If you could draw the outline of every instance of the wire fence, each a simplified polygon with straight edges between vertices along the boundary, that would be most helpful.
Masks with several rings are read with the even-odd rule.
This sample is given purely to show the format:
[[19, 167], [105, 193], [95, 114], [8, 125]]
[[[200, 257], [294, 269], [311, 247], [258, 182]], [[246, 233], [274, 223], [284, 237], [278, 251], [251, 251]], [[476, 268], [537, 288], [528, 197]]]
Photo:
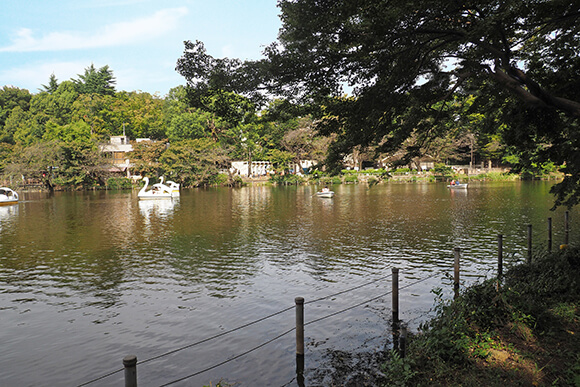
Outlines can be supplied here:
[[[527, 254], [522, 254], [521, 245], [514, 242], [503, 245], [502, 236], [498, 234], [498, 257], [508, 257], [506, 261], [514, 264], [521, 263], [526, 259], [530, 260], [534, 251], [538, 254], [551, 250], [552, 228], [536, 231], [528, 224], [528, 249]], [[166, 357], [236, 332], [290, 311], [297, 307], [293, 305], [278, 311], [220, 333], [149, 358], [137, 362], [141, 365]], [[236, 360], [253, 352], [299, 329], [295, 326], [245, 351], [197, 371], [161, 385], [168, 386], [189, 379]], [[392, 294], [395, 287], [393, 283], [393, 289], [366, 299], [339, 310], [303, 323], [303, 327], [311, 325], [347, 312], [381, 299]], [[392, 275], [385, 275], [364, 283], [318, 298], [303, 303], [307, 305], [314, 304], [337, 297], [388, 279]], [[399, 288], [396, 283], [396, 292], [411, 288], [421, 283], [440, 275], [451, 277], [448, 270], [441, 270], [416, 280]], [[126, 366], [122, 368], [116, 369], [78, 385], [79, 386], [87, 386], [127, 370]], [[498, 265], [499, 268], [489, 267], [484, 275], [475, 276], [481, 278], [488, 278], [490, 273], [502, 271]], [[457, 273], [453, 280], [457, 291], [459, 280]], [[430, 311], [414, 318], [406, 323], [425, 317]], [[566, 243], [568, 238], [569, 230], [567, 222], [568, 213], [566, 215]], [[456, 274], [459, 270], [457, 256], [455, 262]], [[126, 382], [126, 385], [136, 385], [136, 378], [133, 384]], [[455, 249], [457, 254], [460, 249]], [[390, 268], [394, 271], [399, 269]], [[398, 304], [396, 308], [398, 314]]]

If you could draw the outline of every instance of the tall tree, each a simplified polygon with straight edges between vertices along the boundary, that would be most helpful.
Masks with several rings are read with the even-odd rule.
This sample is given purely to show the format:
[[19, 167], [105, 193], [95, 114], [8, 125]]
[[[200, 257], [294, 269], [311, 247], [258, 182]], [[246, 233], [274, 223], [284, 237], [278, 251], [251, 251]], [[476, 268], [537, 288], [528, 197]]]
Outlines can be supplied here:
[[54, 73], [52, 73], [49, 79], [49, 81], [48, 85], [46, 85], [42, 84], [42, 89], [39, 89], [40, 91], [49, 93], [50, 94], [54, 93], [58, 88], [58, 81]]
[[84, 94], [92, 94], [113, 95], [115, 92], [115, 86], [116, 81], [112, 70], [106, 65], [98, 69], [92, 64], [86, 68], [84, 74], [78, 74], [78, 79], [73, 79], [79, 93]]

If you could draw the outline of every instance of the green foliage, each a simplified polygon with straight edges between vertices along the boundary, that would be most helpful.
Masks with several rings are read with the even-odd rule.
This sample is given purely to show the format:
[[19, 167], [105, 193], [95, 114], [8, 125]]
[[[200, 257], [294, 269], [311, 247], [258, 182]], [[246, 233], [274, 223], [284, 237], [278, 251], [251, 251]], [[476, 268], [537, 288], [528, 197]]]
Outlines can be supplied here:
[[3, 86], [0, 90], [0, 131], [2, 131], [6, 121], [16, 107], [19, 107], [21, 111], [28, 111], [29, 109], [32, 96], [28, 90], [7, 86]]
[[129, 155], [134, 165], [133, 169], [136, 174], [140, 174], [143, 176], [158, 176], [161, 171], [160, 158], [167, 149], [165, 141], [144, 141], [133, 144], [133, 150]]
[[454, 173], [454, 170], [450, 167], [444, 164], [439, 163], [435, 163], [434, 168], [430, 171], [433, 173], [446, 175], [450, 175]]
[[[265, 59], [245, 62], [235, 59], [217, 59], [209, 56], [202, 42], [185, 42], [184, 54], [178, 61], [177, 69], [197, 93], [219, 90], [256, 96], [264, 90], [306, 103], [318, 120], [317, 129], [325, 136], [334, 135], [326, 161], [330, 171], [338, 171], [345, 156], [357, 149], [371, 149], [378, 154], [392, 156], [398, 151], [404, 151], [404, 155], [397, 155], [404, 163], [428, 154], [438, 161], [475, 162], [474, 156], [498, 161], [509, 152], [525, 166], [549, 161], [567, 168], [564, 182], [555, 187], [556, 204], [575, 205], [580, 201], [580, 141], [578, 122], [580, 115], [578, 69], [580, 65], [577, 53], [580, 46], [580, 14], [577, 4], [559, 0], [553, 2], [512, 0], [480, 4], [476, 7], [442, 1], [396, 2], [387, 4], [380, 1], [304, 1], [282, 0], [278, 2], [283, 24], [277, 40], [264, 50]], [[343, 85], [354, 87], [353, 96], [344, 96]]]
[[115, 190], [132, 189], [132, 183], [130, 179], [123, 177], [112, 177], [108, 179], [107, 180], [106, 184], [108, 189]]
[[172, 144], [159, 158], [160, 167], [170, 179], [181, 184], [186, 187], [206, 186], [216, 184], [224, 178], [220, 171], [228, 167], [229, 161], [223, 149], [217, 144], [210, 139], [195, 139], [193, 140], [186, 140]]
[[113, 95], [115, 92], [114, 84], [116, 83], [112, 70], [106, 65], [98, 69], [95, 68], [93, 63], [89, 67], [85, 68], [84, 74], [79, 74], [77, 79], [73, 80], [76, 86], [77, 91], [81, 94], [90, 94]]
[[304, 183], [304, 178], [298, 175], [294, 174], [290, 174], [286, 173], [287, 174], [276, 174], [271, 176], [269, 180], [271, 183], [281, 185], [296, 185]]
[[387, 362], [383, 364], [382, 369], [385, 379], [386, 386], [410, 386], [413, 379], [418, 372], [414, 370], [415, 366], [412, 359], [404, 358], [401, 357], [398, 351], [394, 350], [390, 350]]
[[217, 141], [224, 130], [225, 132], [225, 123], [223, 122], [212, 113], [197, 110], [193, 112], [187, 112], [177, 115], [172, 118], [167, 131], [168, 138], [171, 142], [190, 139], [211, 138]]
[[57, 91], [58, 87], [58, 81], [54, 73], [52, 73], [49, 79], [49, 81], [48, 85], [40, 85], [42, 86], [42, 90], [40, 90], [48, 93], [51, 94]]
[[219, 173], [209, 177], [206, 181], [206, 185], [222, 186], [226, 185], [230, 183], [229, 180], [230, 180], [228, 175], [224, 173]]
[[405, 173], [410, 173], [414, 171], [409, 168], [398, 168], [394, 170], [393, 169], [392, 173], [400, 173], [398, 174]]
[[335, 185], [342, 184], [342, 179], [338, 176], [325, 176], [320, 178], [320, 183], [326, 185]]
[[[577, 326], [578, 320], [577, 312], [580, 299], [580, 249], [568, 249], [563, 251], [538, 255], [532, 264], [522, 264], [511, 268], [505, 275], [499, 292], [496, 280], [488, 280], [467, 289], [454, 300], [444, 300], [441, 288], [433, 290], [437, 298], [434, 318], [420, 326], [421, 333], [410, 337], [406, 358], [402, 360], [395, 357], [391, 363], [385, 365], [386, 375], [407, 374], [406, 385], [432, 384], [445, 385], [452, 379], [462, 378], [466, 384], [486, 384], [485, 380], [494, 379], [497, 375], [482, 376], [482, 368], [473, 364], [482, 360], [489, 365], [493, 352], [511, 353], [510, 362], [522, 362], [518, 358], [535, 358], [543, 368], [547, 358], [557, 358], [568, 363], [553, 370], [544, 367], [543, 374], [549, 380], [559, 380], [563, 385], [567, 385], [577, 377], [578, 372], [570, 371], [576, 358], [570, 358], [568, 351], [576, 351], [574, 344], [552, 346], [554, 338], [569, 335], [563, 325]], [[521, 342], [529, 343], [530, 352], [516, 355], [527, 348]], [[547, 345], [537, 357], [541, 341]], [[515, 373], [511, 380], [521, 380], [521, 375]], [[474, 380], [468, 383], [466, 377]], [[520, 346], [519, 351], [513, 344]], [[495, 368], [489, 368], [487, 374]], [[547, 375], [555, 372], [559, 375]], [[407, 371], [405, 365], [410, 367]]]
[[289, 152], [276, 149], [271, 149], [268, 154], [267, 160], [272, 164], [277, 172], [283, 172], [288, 171], [288, 167], [289, 163], [293, 160], [294, 156], [293, 154]]
[[355, 175], [351, 174], [347, 174], [344, 178], [344, 182], [347, 183], [357, 183], [358, 181], [358, 177]]

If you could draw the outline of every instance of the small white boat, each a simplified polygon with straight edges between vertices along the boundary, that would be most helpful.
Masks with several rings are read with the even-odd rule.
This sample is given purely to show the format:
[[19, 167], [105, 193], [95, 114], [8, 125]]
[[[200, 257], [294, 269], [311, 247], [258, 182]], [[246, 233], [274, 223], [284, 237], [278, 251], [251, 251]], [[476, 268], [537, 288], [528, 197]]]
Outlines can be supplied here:
[[19, 199], [18, 195], [16, 192], [9, 188], [5, 187], [0, 187], [0, 205], [8, 205], [17, 204]]
[[462, 183], [458, 184], [453, 184], [447, 185], [447, 188], [454, 189], [467, 189], [468, 187], [468, 183]]
[[316, 193], [316, 194], [318, 197], [327, 198], [331, 198], [334, 196], [334, 192], [330, 190], [327, 188], [323, 188], [322, 190]]
[[141, 189], [138, 194], [138, 199], [172, 199], [172, 194], [170, 188], [165, 185], [161, 183], [154, 184], [150, 190], [147, 190], [149, 182], [149, 178], [144, 176], [145, 185]]

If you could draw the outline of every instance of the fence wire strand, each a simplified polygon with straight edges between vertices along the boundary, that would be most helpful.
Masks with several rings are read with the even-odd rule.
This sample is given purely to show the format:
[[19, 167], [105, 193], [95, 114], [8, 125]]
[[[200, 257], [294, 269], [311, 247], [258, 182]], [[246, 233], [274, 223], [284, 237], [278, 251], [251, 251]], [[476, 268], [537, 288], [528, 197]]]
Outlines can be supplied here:
[[[392, 289], [391, 291], [387, 292], [364, 301], [346, 308], [314, 320], [304, 323], [304, 326], [310, 325], [312, 324], [326, 319], [356, 308], [386, 296], [392, 293]], [[415, 285], [422, 282], [441, 274], [443, 272], [437, 272], [437, 273], [419, 280], [412, 283], [399, 288], [399, 291]]]
[[172, 381], [168, 383], [162, 385], [159, 387], [165, 387], [201, 374], [208, 371], [233, 361], [250, 353], [288, 334], [295, 330], [295, 328], [292, 328], [273, 338], [253, 348], [235, 356], [219, 363], [201, 370], [194, 373]]

